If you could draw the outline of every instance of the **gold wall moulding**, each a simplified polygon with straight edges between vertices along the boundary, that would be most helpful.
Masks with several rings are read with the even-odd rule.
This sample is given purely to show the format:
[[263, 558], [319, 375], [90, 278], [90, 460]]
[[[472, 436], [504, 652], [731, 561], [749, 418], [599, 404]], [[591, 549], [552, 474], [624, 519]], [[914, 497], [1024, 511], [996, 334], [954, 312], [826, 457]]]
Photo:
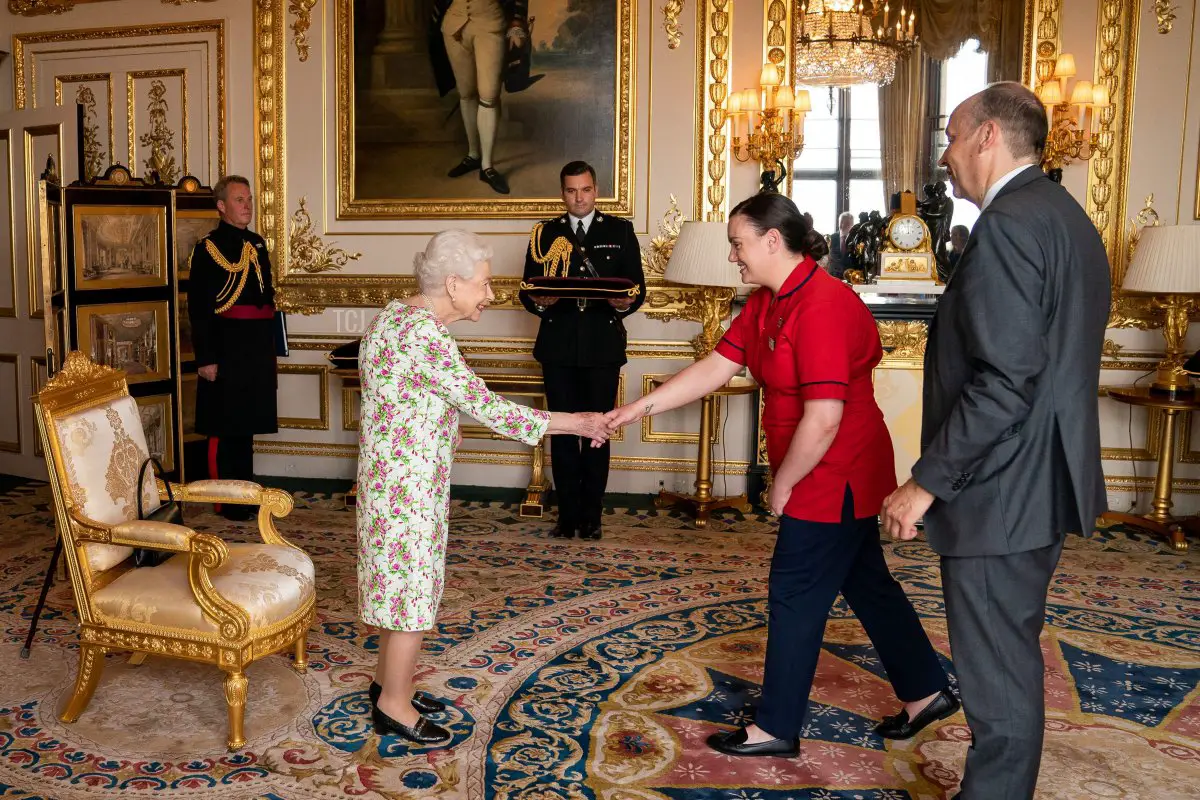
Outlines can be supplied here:
[[[157, 70], [152, 73], [142, 72], [131, 72], [127, 74], [130, 143], [129, 162], [131, 167], [136, 164], [134, 107], [136, 98], [135, 88], [137, 79], [146, 78], [151, 80], [146, 109], [151, 129], [136, 139], [142, 146], [150, 151], [143, 163], [145, 170], [143, 176], [157, 175], [159, 182], [174, 185], [183, 174], [189, 173], [187, 146], [187, 85], [186, 70]], [[175, 132], [169, 127], [167, 115], [170, 110], [166, 97], [167, 89], [163, 77], [176, 77], [180, 79], [182, 132], [182, 173], [172, 153], [175, 148]]]
[[[1121, 286], [1128, 261], [1126, 238], [1130, 233], [1123, 223], [1127, 200], [1135, 74], [1138, 44], [1138, 0], [1100, 0], [1096, 40], [1098, 44], [1095, 81], [1108, 87], [1110, 105], [1098, 111], [1100, 122], [1097, 148], [1090, 161], [1086, 209], [1104, 243], [1109, 258], [1113, 293]], [[1123, 306], [1126, 321], [1153, 319], [1149, 311], [1131, 303]], [[1115, 314], [1116, 322], [1121, 322], [1121, 314]]]
[[292, 26], [295, 45], [300, 62], [306, 62], [310, 54], [310, 50], [307, 33], [311, 26], [311, 11], [317, 4], [318, 0], [289, 0], [289, 12], [296, 16]]
[[[254, 442], [254, 452], [266, 455], [358, 459], [358, 444], [333, 443], [267, 439], [259, 437]], [[689, 458], [611, 456], [611, 469], [621, 471], [669, 472], [676, 473], [695, 473], [695, 459]], [[502, 466], [529, 467], [529, 455], [525, 452], [514, 452], [467, 450], [458, 450], [455, 455], [455, 463], [488, 464]], [[750, 467], [749, 462], [735, 460], [713, 461], [713, 473], [735, 476], [744, 475]]]
[[349, 262], [361, 258], [361, 253], [346, 251], [339, 247], [328, 245], [318, 236], [313, 227], [313, 222], [306, 208], [306, 197], [300, 197], [299, 208], [292, 214], [289, 242], [290, 259], [293, 265], [304, 273], [311, 274], [342, 270]]
[[1057, 61], [1059, 41], [1059, 25], [1061, 9], [1059, 0], [1028, 0], [1030, 6], [1036, 6], [1040, 16], [1036, 25], [1036, 39], [1034, 80], [1033, 91], [1040, 92], [1043, 84], [1052, 79]]
[[700, 52], [698, 86], [703, 87], [701, 102], [697, 104], [699, 115], [696, 126], [696, 143], [695, 206], [699, 219], [722, 222], [728, 209], [728, 194], [726, 185], [729, 169], [729, 157], [726, 130], [731, 54], [732, 0], [704, 0], [702, 13], [698, 14], [697, 37]]
[[[127, 38], [162, 37], [198, 34], [214, 34], [216, 52], [213, 58], [206, 60], [205, 79], [210, 81], [215, 75], [216, 89], [216, 151], [217, 173], [223, 175], [226, 170], [226, 91], [225, 22], [221, 20], [203, 20], [194, 22], [55, 31], [14, 35], [14, 101], [17, 110], [37, 106], [35, 94], [38, 69], [36, 63], [26, 66], [26, 50], [36, 45], [71, 43]], [[131, 78], [180, 77], [183, 102], [182, 116], [184, 171], [187, 171], [188, 130], [186, 100], [187, 86], [187, 70], [183, 68], [127, 72], [127, 90]], [[131, 90], [126, 102], [129, 122], [130, 152], [134, 150], [133, 99]], [[69, 82], [82, 76], [63, 75], [62, 81]], [[203, 40], [199, 42], [190, 41], [185, 44], [212, 44]], [[59, 54], [73, 52], [65, 49], [56, 49]], [[211, 131], [205, 131], [205, 141], [211, 138]], [[56, 81], [56, 98], [60, 90]], [[153, 44], [171, 44], [166, 41]]]
[[[294, 274], [278, 284], [276, 302], [280, 309], [289, 313], [316, 314], [332, 308], [381, 308], [392, 300], [416, 294], [418, 290], [414, 276], [341, 276], [327, 273], [319, 276], [301, 276]], [[647, 299], [643, 307], [647, 317], [667, 321], [674, 319], [698, 321], [699, 297], [705, 290], [701, 287], [677, 285], [647, 278]], [[525, 310], [518, 298], [520, 278], [513, 276], [493, 277], [492, 286], [495, 298], [490, 308], [500, 310]], [[728, 316], [728, 303], [723, 312]]]
[[681, 43], [682, 31], [679, 21], [680, 16], [684, 6], [683, 0], [669, 0], [663, 8], [664, 19], [663, 26], [666, 34], [669, 49], [677, 49]]
[[[329, 431], [328, 394], [328, 378], [329, 370], [326, 365], [280, 363], [278, 367], [278, 373], [280, 377], [291, 375], [315, 376], [318, 380], [316, 390], [319, 400], [319, 413], [317, 418], [279, 416], [279, 428]], [[284, 394], [294, 394], [289, 391]]]
[[1022, 37], [1021, 82], [1032, 89], [1035, 89], [1034, 65], [1036, 58], [1035, 46], [1036, 34], [1036, 0], [1026, 0], [1024, 7], [1024, 15]]
[[[540, 193], [554, 185], [521, 188], [513, 178], [512, 195], [490, 194], [486, 197], [456, 196], [441, 188], [431, 197], [414, 188], [359, 196], [359, 180], [364, 170], [381, 170], [371, 159], [401, 164], [453, 142], [442, 137], [418, 150], [411, 140], [391, 149], [376, 146], [370, 159], [357, 149], [359, 119], [368, 120], [373, 94], [355, 94], [355, 0], [337, 0], [334, 14], [336, 25], [334, 40], [336, 88], [337, 219], [544, 218], [562, 213], [561, 197]], [[593, 65], [592, 74], [602, 74], [606, 102], [613, 102], [611, 122], [591, 141], [574, 141], [575, 150], [559, 150], [564, 163], [589, 149], [599, 150], [603, 144], [605, 163], [595, 163], [602, 183], [612, 174], [612, 194], [607, 183], [600, 187], [597, 209], [620, 217], [634, 214], [633, 170], [635, 149], [633, 120], [634, 110], [635, 0], [613, 0], [603, 6], [611, 9], [613, 51], [603, 54], [603, 70]], [[257, 47], [261, 53], [273, 52], [271, 60], [259, 59], [260, 78], [255, 87], [260, 96], [273, 94], [275, 105], [281, 108], [286, 100], [283, 85], [280, 41], [284, 38], [283, 0], [257, 0]], [[404, 105], [399, 111], [388, 101], [374, 111], [390, 129], [401, 130], [410, 125], [429, 136], [429, 114], [440, 120], [447, 111], [460, 112], [440, 104], [436, 86], [385, 90], [402, 94]], [[407, 20], [407, 11], [400, 11], [398, 26], [382, 35], [419, 38], [423, 43], [426, 30], [412, 31], [411, 25], [428, 26], [427, 17], [417, 12], [417, 24]], [[285, 161], [281, 125], [270, 131], [270, 146], [258, 149], [260, 162]], [[535, 127], [566, 131], [579, 129], [554, 129], [558, 115], [543, 111]], [[421, 105], [425, 93], [432, 94], [427, 108]], [[499, 159], [504, 141], [502, 137], [496, 146]], [[505, 100], [511, 107], [526, 100]], [[527, 147], [537, 147], [537, 140], [526, 140]], [[557, 68], [543, 63], [539, 70]], [[455, 147], [455, 160], [463, 154]], [[709, 0], [726, 4], [732, 0]], [[469, 173], [461, 180], [474, 180]], [[558, 141], [552, 134], [547, 141]]]
[[[97, 101], [91, 88], [85, 84], [80, 84], [76, 90], [75, 103], [84, 107], [82, 129], [84, 162], [82, 167], [84, 181], [91, 181], [100, 174], [105, 167], [108, 157], [100, 142], [100, 134], [96, 111]], [[111, 105], [111, 92], [108, 98]]]
[[[1149, 493], [1153, 491], [1155, 483], [1155, 476], [1105, 475], [1105, 481], [1106, 489], [1117, 491]], [[1172, 479], [1172, 490], [1174, 494], [1200, 494], [1200, 479], [1177, 478]]]
[[[26, 16], [33, 16], [49, 14], [61, 14], [71, 10], [76, 6], [101, 2], [109, 2], [113, 0], [9, 0], [8, 7], [11, 13]], [[161, 0], [162, 5], [169, 5], [180, 6], [195, 2], [214, 2], [214, 0]]]

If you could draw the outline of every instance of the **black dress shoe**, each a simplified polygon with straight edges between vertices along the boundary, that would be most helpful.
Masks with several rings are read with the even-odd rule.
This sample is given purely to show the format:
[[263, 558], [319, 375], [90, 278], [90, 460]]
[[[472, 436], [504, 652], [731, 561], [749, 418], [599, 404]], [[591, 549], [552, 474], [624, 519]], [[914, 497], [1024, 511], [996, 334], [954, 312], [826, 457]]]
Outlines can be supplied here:
[[[446, 709], [446, 704], [427, 695], [417, 692], [413, 696], [411, 704], [419, 713], [424, 714], [440, 713]], [[372, 705], [376, 706], [382, 691], [382, 686], [372, 680], [369, 689], [369, 697]]]
[[480, 169], [481, 165], [480, 159], [470, 156], [465, 156], [462, 161], [448, 172], [447, 176], [451, 178], [459, 177]]
[[495, 192], [506, 195], [510, 193], [509, 185], [503, 176], [493, 168], [490, 167], [485, 169], [481, 169], [479, 173], [479, 179], [489, 185]]
[[601, 539], [601, 527], [600, 523], [592, 523], [581, 526], [579, 533], [579, 538], [586, 540], [597, 540]]
[[397, 735], [412, 742], [422, 745], [444, 744], [452, 738], [449, 731], [421, 716], [413, 727], [409, 727], [393, 719], [383, 712], [377, 706], [372, 709], [372, 721], [376, 735]]
[[933, 722], [944, 719], [956, 713], [962, 705], [950, 690], [945, 688], [910, 721], [907, 711], [902, 709], [899, 714], [887, 717], [875, 727], [874, 732], [883, 738], [896, 739], [909, 739]]
[[799, 752], [799, 740], [774, 739], [764, 742], [751, 744], [747, 743], [747, 736], [745, 727], [731, 732], [715, 733], [708, 737], [707, 744], [713, 749], [724, 754], [740, 756], [774, 756], [791, 758], [797, 756]]
[[560, 521], [552, 530], [549, 535], [553, 538], [566, 539], [574, 538], [576, 531], [576, 526], [572, 524], [564, 523]]

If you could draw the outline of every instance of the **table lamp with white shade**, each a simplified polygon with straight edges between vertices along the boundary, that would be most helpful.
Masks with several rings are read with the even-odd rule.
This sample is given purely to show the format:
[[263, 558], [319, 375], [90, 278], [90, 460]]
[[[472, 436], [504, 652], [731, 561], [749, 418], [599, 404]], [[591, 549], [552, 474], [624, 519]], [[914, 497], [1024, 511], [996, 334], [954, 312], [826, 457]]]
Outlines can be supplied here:
[[728, 260], [730, 249], [725, 221], [686, 221], [682, 226], [664, 272], [664, 278], [670, 282], [706, 287], [697, 301], [702, 332], [692, 340], [697, 360], [707, 357], [713, 350], [722, 335], [721, 321], [732, 312], [731, 305], [736, 288], [743, 285], [736, 265]]
[[1153, 305], [1164, 312], [1163, 334], [1166, 341], [1166, 357], [1160, 362], [1151, 390], [1169, 394], [1187, 394], [1194, 391], [1190, 377], [1184, 370], [1184, 341], [1188, 329], [1190, 315], [1197, 307], [1200, 290], [1200, 225], [1179, 226], [1148, 226], [1142, 229], [1133, 257], [1122, 283], [1122, 289], [1125, 293], [1154, 295]]

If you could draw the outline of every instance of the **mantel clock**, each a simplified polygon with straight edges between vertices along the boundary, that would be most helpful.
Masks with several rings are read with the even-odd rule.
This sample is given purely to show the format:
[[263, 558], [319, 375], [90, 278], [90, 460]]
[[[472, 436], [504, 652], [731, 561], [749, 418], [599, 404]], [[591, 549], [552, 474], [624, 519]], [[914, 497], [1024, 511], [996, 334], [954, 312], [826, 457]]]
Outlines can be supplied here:
[[925, 221], [918, 215], [915, 195], [910, 191], [901, 192], [899, 210], [890, 217], [885, 228], [880, 250], [879, 280], [934, 281], [934, 258], [930, 233]]

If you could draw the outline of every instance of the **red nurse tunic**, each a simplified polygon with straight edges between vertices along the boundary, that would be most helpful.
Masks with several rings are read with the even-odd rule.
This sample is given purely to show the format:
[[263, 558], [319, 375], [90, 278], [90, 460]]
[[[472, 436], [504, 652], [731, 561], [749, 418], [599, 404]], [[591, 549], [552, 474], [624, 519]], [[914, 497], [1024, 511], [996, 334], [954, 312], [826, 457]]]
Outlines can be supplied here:
[[836, 399], [845, 402], [841, 423], [831, 447], [816, 467], [795, 486], [783, 513], [794, 518], [816, 522], [840, 522], [846, 484], [852, 489], [856, 519], [878, 515], [884, 498], [897, 487], [891, 438], [873, 394], [872, 371], [884, 355], [876, 323], [868, 308], [853, 290], [821, 269], [812, 258], [806, 257], [793, 271], [775, 296], [768, 288], [756, 289], [715, 350], [724, 357], [747, 366], [764, 391], [763, 423], [771, 471], [776, 474], [787, 453], [807, 400]]

